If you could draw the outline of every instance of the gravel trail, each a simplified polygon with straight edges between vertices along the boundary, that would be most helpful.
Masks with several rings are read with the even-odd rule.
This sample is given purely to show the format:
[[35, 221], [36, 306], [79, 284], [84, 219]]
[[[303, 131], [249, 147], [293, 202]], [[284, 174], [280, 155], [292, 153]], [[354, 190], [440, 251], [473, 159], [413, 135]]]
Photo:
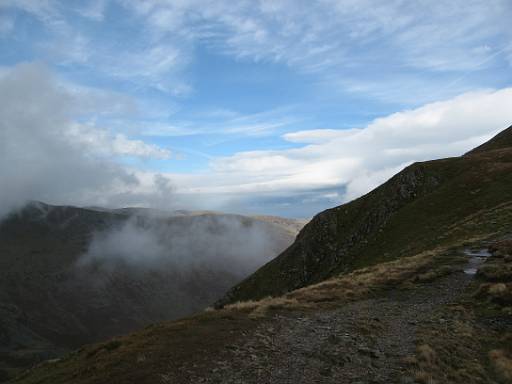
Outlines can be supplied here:
[[430, 315], [435, 308], [455, 301], [462, 293], [472, 277], [463, 273], [455, 273], [449, 276], [407, 291], [394, 290], [379, 298], [364, 300], [342, 305], [337, 309], [303, 313], [292, 312], [274, 316], [272, 321], [264, 322], [252, 332], [232, 344], [227, 341], [225, 354], [212, 360], [208, 376], [196, 377], [192, 368], [190, 383], [225, 383], [229, 384], [256, 383], [335, 383], [339, 384], [388, 383], [408, 383], [412, 381], [403, 376], [406, 368], [402, 358], [414, 354], [417, 328], [422, 322], [429, 321]]

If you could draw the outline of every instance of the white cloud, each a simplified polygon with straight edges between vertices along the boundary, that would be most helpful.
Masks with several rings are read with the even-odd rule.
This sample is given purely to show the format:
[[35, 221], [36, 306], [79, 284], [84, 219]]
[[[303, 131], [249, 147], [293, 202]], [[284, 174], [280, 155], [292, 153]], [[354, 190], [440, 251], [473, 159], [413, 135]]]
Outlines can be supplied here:
[[[280, 63], [313, 75], [316, 85], [386, 100], [416, 105], [479, 87], [478, 74], [512, 52], [509, 44], [512, 34], [508, 25], [512, 11], [510, 0], [481, 0], [444, 2], [392, 0], [385, 3], [375, 0], [327, 0], [219, 1], [199, 0], [117, 1], [129, 13], [122, 25], [106, 24], [116, 1], [107, 7], [102, 0], [82, 9], [58, 1], [0, 0], [0, 9], [17, 8], [41, 21], [48, 29], [44, 44], [38, 44], [47, 52], [47, 61], [65, 67], [67, 73], [94, 75], [95, 80], [109, 84], [114, 79], [117, 87], [147, 97], [146, 86], [177, 95], [192, 93], [186, 73], [199, 47], [242, 60]], [[191, 118], [167, 123], [176, 106], [157, 105], [147, 98], [142, 118], [140, 105], [120, 94], [55, 83], [44, 71], [19, 67], [14, 71], [1, 69], [2, 103], [2, 171], [32, 195], [78, 202], [97, 199], [109, 204], [123, 202], [134, 204], [150, 199], [153, 186], [158, 190], [156, 200], [163, 201], [171, 188], [156, 174], [123, 169], [114, 161], [116, 156], [131, 156], [167, 159], [170, 151], [129, 137], [134, 133], [159, 136], [174, 136], [194, 134], [271, 135], [289, 128], [296, 121], [278, 112], [242, 116], [232, 111], [220, 111], [217, 117], [195, 112]], [[510, 89], [465, 94], [457, 98], [394, 114], [350, 130], [319, 129], [287, 133], [282, 138], [303, 147], [285, 150], [243, 152], [212, 160], [209, 173], [176, 175], [177, 189], [184, 194], [196, 193], [253, 196], [260, 194], [299, 194], [306, 191], [326, 189], [319, 194], [333, 199], [357, 196], [411, 161], [459, 154], [485, 140], [491, 134], [510, 123]], [[8, 165], [14, 161], [27, 171], [16, 175]], [[74, 189], [60, 184], [56, 175], [69, 177]], [[17, 28], [17, 16], [5, 28], [7, 35]], [[72, 23], [68, 16], [77, 17], [77, 12], [86, 18], [80, 23]], [[69, 158], [69, 164], [61, 164], [61, 158]], [[89, 183], [79, 180], [80, 171]], [[125, 37], [126, 29], [137, 32]], [[348, 191], [331, 191], [342, 186]], [[43, 180], [46, 172], [52, 181]], [[80, 29], [85, 24], [95, 27]]]
[[17, 8], [23, 11], [33, 15], [42, 21], [47, 23], [51, 23], [57, 18], [59, 14], [57, 10], [58, 6], [56, 2], [51, 0], [0, 0], [0, 8]]
[[[17, 7], [40, 19], [55, 35], [43, 44], [51, 61], [56, 57], [60, 64], [77, 63], [116, 78], [144, 87], [152, 87], [171, 94], [186, 95], [193, 91], [186, 73], [195, 57], [196, 48], [200, 46], [244, 60], [282, 63], [302, 72], [314, 73], [335, 86], [343, 84], [346, 92], [362, 92], [367, 96], [403, 103], [406, 94], [421, 98], [419, 102], [434, 101], [436, 97], [421, 97], [421, 89], [429, 95], [458, 75], [490, 68], [509, 53], [512, 32], [508, 26], [512, 11], [510, 0], [457, 0], [446, 2], [392, 0], [384, 3], [379, 0], [289, 0], [231, 1], [191, 0], [187, 1], [161, 0], [149, 1], [119, 0], [111, 5], [120, 5], [134, 16], [128, 19], [136, 33], [130, 36], [118, 35], [115, 28], [109, 29], [108, 38], [101, 38], [69, 20], [69, 5], [64, 2], [23, 0], [19, 1], [2, 0], [0, 7]], [[86, 7], [70, 9], [99, 23], [105, 19], [105, 1], [99, 0]], [[458, 83], [437, 96], [443, 97], [466, 91]], [[466, 79], [466, 84], [473, 81], [479, 85], [475, 79]], [[108, 28], [103, 24], [98, 24], [98, 28]]]
[[191, 193], [218, 194], [235, 194], [252, 198], [270, 193], [290, 196], [314, 190], [327, 190], [326, 194], [339, 193], [331, 191], [346, 189], [332, 205], [355, 198], [369, 191], [412, 162], [460, 155], [485, 141], [501, 130], [512, 124], [512, 88], [467, 93], [446, 101], [431, 103], [419, 108], [396, 113], [373, 121], [365, 127], [347, 130], [317, 130], [301, 131], [284, 135], [285, 139], [305, 145], [299, 148], [283, 150], [241, 152], [232, 156], [213, 159], [211, 163], [211, 173], [206, 175], [180, 177], [176, 175], [179, 190]]
[[348, 137], [356, 134], [361, 130], [357, 129], [347, 129], [343, 130], [327, 129], [316, 129], [314, 130], [307, 130], [287, 133], [283, 135], [284, 139], [290, 142], [311, 144], [315, 143], [316, 144], [328, 142], [334, 139], [342, 137]]
[[150, 205], [169, 206], [172, 186], [165, 176], [157, 174], [146, 174], [123, 167], [116, 162], [116, 155], [165, 158], [169, 156], [168, 151], [138, 140], [132, 140], [121, 134], [111, 134], [98, 128], [78, 123], [71, 118], [80, 110], [79, 99], [72, 97], [43, 66], [31, 64], [23, 64], [6, 71], [0, 78], [0, 170], [2, 185], [0, 191], [0, 215], [30, 199], [59, 203], [98, 205], [123, 205], [126, 201], [133, 205]]
[[[157, 122], [142, 124], [142, 134], [149, 136], [177, 136], [207, 134], [228, 135], [232, 135], [255, 136], [266, 136], [274, 134], [285, 127], [289, 127], [299, 119], [291, 116], [291, 108], [287, 107], [285, 108], [277, 108], [262, 112], [250, 114], [243, 114], [230, 110], [213, 110], [197, 111], [194, 116], [194, 120], [177, 121], [173, 124], [166, 124]], [[216, 143], [227, 140], [223, 137], [217, 140]]]
[[[20, 10], [41, 22], [47, 30], [48, 36], [43, 41], [34, 35], [28, 44], [34, 44], [35, 48], [44, 54], [45, 60], [65, 66], [78, 65], [91, 68], [98, 72], [108, 76], [132, 83], [140, 87], [151, 87], [177, 96], [186, 95], [191, 92], [191, 86], [181, 77], [184, 67], [189, 63], [191, 46], [178, 39], [164, 40], [145, 35], [145, 29], [127, 37], [125, 31], [108, 39], [98, 37], [97, 28], [101, 28], [99, 24], [94, 29], [81, 28], [82, 24], [75, 21], [69, 16], [77, 14], [100, 23], [104, 21], [107, 3], [103, 0], [99, 0], [81, 7], [64, 2], [48, 0], [44, 1], [24, 0], [17, 1], [0, 0], [0, 9], [10, 10], [15, 9]], [[141, 26], [133, 25], [134, 30]]]
[[72, 124], [65, 134], [77, 144], [85, 145], [93, 153], [103, 156], [109, 157], [113, 155], [133, 156], [145, 158], [164, 159], [169, 159], [171, 155], [170, 151], [152, 144], [148, 144], [140, 140], [129, 139], [123, 134], [109, 134], [108, 131], [82, 124]]
[[[85, 86], [60, 79], [53, 79], [58, 81], [58, 86], [64, 89], [66, 93], [71, 99], [76, 107], [71, 112], [89, 116], [109, 118], [115, 118], [121, 116], [128, 118], [132, 118], [136, 117], [140, 114], [142, 107], [137, 100], [124, 94], [109, 90]], [[152, 111], [144, 107], [144, 112], [145, 116], [152, 117]]]
[[90, 61], [94, 51], [93, 45], [87, 37], [80, 33], [72, 30], [68, 27], [60, 26], [63, 30], [55, 40], [47, 41], [39, 44], [40, 48], [46, 51], [46, 55], [50, 57], [61, 65], [82, 64], [86, 64]]
[[[402, 63], [414, 67], [435, 70], [471, 70], [493, 51], [500, 48], [486, 44], [487, 39], [499, 37], [506, 43], [511, 34], [506, 29], [512, 8], [508, 0], [474, 1], [460, 1], [433, 4], [429, 1], [408, 2], [401, 0], [383, 2], [374, 0], [357, 0], [298, 1], [285, 0], [240, 2], [216, 1], [190, 1], [186, 2], [162, 1], [139, 2], [123, 0], [124, 6], [147, 20], [149, 26], [163, 34], [180, 30], [188, 36], [205, 41], [239, 57], [282, 62], [308, 70], [318, 70], [337, 65], [351, 66], [358, 61], [370, 61], [388, 56], [389, 48], [399, 52], [395, 58], [403, 57]], [[486, 50], [477, 49], [486, 45]]]
[[[143, 205], [157, 207], [184, 206], [233, 210], [242, 208], [245, 200], [262, 210], [269, 209], [257, 201], [269, 201], [280, 206], [288, 205], [316, 204], [321, 209], [320, 200], [335, 205], [365, 193], [411, 162], [459, 155], [483, 142], [512, 123], [512, 88], [467, 93], [446, 101], [431, 103], [419, 108], [403, 111], [376, 119], [366, 126], [347, 130], [321, 129], [287, 133], [282, 138], [303, 146], [291, 149], [240, 152], [232, 156], [212, 158], [208, 172], [183, 174], [163, 174], [127, 168], [116, 162], [118, 155], [167, 159], [171, 154], [167, 150], [110, 130], [100, 129], [98, 124], [73, 121], [73, 117], [83, 111], [87, 114], [101, 104], [107, 104], [103, 112], [106, 116], [132, 110], [131, 102], [114, 93], [110, 94], [89, 89], [71, 88], [64, 83], [56, 81], [44, 67], [26, 64], [5, 70], [0, 79], [0, 116], [0, 177], [3, 181], [0, 199], [2, 213], [28, 199], [38, 199], [50, 202], [110, 206]], [[245, 119], [229, 111], [216, 112], [239, 123]], [[100, 97], [100, 102], [90, 100], [93, 95]]]
[[[148, 47], [133, 47], [130, 50], [113, 55], [108, 51], [100, 50], [92, 61], [96, 68], [109, 74], [114, 77], [141, 85], [149, 85], [161, 91], [179, 96], [189, 94], [192, 90], [191, 86], [184, 81], [179, 76], [191, 58], [186, 47], [176, 45], [169, 43], [153, 44]], [[120, 47], [112, 47], [115, 52]], [[176, 73], [176, 77], [171, 75]]]
[[84, 17], [94, 20], [98, 21], [102, 21], [104, 19], [104, 15], [106, 4], [106, 0], [97, 0], [95, 1], [90, 1], [87, 5], [77, 9], [77, 12]]

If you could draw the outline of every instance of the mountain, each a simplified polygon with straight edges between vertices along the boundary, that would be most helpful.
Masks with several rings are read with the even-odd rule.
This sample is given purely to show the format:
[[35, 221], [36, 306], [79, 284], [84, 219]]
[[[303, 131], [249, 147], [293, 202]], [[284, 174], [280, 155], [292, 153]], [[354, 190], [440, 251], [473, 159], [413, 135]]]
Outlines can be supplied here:
[[469, 152], [468, 151], [468, 155], [490, 151], [494, 150], [505, 149], [512, 147], [512, 126], [497, 134], [496, 136], [487, 142]]
[[179, 320], [158, 323], [128, 335], [80, 348], [57, 361], [47, 361], [14, 378], [12, 383], [27, 384], [177, 383], [391, 383], [417, 383], [506, 384], [512, 382], [512, 165], [511, 127], [486, 144], [462, 156], [413, 164], [365, 196], [319, 214], [301, 230], [295, 242], [277, 257], [237, 285], [212, 309]]
[[351, 202], [318, 214], [304, 227], [293, 244], [284, 252], [231, 290], [217, 305], [279, 295], [292, 290], [318, 282], [342, 272], [347, 272], [378, 263], [412, 255], [435, 245], [440, 246], [463, 236], [469, 237], [498, 230], [502, 224], [498, 219], [486, 222], [484, 226], [467, 226], [462, 230], [461, 225], [476, 217], [491, 215], [512, 199], [512, 126], [485, 144], [460, 157], [416, 163], [411, 165], [371, 192]]
[[34, 202], [0, 222], [0, 367], [9, 370], [30, 365], [36, 362], [59, 356], [72, 348], [135, 330], [154, 322], [182, 317], [204, 309], [222, 296], [230, 287], [291, 244], [296, 234], [291, 228], [293, 220], [285, 219], [280, 223], [248, 217], [215, 213], [168, 213], [154, 210], [132, 209], [113, 210], [96, 208], [87, 209], [67, 206], [55, 206]]

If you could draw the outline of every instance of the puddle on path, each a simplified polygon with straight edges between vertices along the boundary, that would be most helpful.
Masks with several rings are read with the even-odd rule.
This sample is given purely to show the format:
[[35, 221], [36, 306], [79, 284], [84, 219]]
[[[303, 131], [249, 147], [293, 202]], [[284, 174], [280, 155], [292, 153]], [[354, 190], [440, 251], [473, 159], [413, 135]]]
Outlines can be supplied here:
[[482, 249], [464, 249], [464, 253], [469, 259], [467, 264], [464, 269], [464, 273], [471, 275], [475, 275], [480, 265], [484, 263], [487, 257], [492, 256], [486, 248]]

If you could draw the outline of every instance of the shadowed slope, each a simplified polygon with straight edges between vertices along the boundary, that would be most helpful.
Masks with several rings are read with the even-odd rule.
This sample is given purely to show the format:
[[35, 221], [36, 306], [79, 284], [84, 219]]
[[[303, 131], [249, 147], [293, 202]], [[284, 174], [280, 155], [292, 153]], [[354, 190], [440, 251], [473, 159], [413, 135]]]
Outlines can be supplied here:
[[101, 210], [33, 203], [0, 222], [0, 370], [28, 366], [35, 362], [61, 355], [65, 350], [128, 332], [158, 321], [174, 319], [200, 311], [222, 296], [231, 286], [288, 246], [295, 238], [289, 226], [281, 226], [252, 218], [221, 213], [172, 216], [163, 212], [149, 212], [145, 210]]

